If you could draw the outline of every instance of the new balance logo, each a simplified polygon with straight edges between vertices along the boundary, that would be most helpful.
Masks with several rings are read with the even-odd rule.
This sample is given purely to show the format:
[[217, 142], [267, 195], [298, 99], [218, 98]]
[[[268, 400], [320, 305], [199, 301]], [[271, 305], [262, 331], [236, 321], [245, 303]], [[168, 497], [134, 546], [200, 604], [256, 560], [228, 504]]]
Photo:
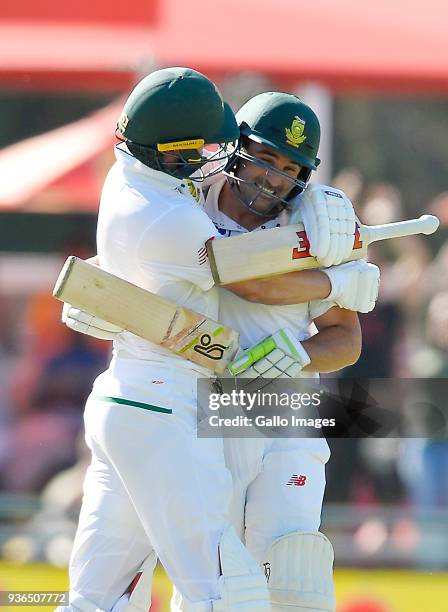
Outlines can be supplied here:
[[286, 482], [287, 486], [293, 486], [291, 485], [298, 486], [305, 486], [307, 477], [305, 475], [301, 475], [293, 474], [287, 483]]

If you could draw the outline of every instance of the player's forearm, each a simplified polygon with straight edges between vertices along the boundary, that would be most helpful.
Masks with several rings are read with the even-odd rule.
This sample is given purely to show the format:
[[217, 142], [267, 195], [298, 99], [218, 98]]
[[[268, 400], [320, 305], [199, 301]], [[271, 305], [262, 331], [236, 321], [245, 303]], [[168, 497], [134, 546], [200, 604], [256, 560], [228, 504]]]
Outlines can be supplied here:
[[361, 353], [361, 346], [362, 342], [360, 328], [350, 328], [340, 325], [325, 327], [314, 336], [302, 342], [303, 346], [307, 352], [311, 360], [311, 364], [304, 368], [304, 371], [322, 372], [323, 373], [336, 371], [353, 364], [358, 360]]
[[330, 294], [331, 288], [330, 280], [326, 274], [318, 270], [305, 270], [307, 271], [293, 272], [276, 276], [229, 284], [225, 288], [235, 293], [240, 297], [249, 301], [254, 302], [272, 305], [277, 305], [298, 304], [319, 299], [324, 299]]

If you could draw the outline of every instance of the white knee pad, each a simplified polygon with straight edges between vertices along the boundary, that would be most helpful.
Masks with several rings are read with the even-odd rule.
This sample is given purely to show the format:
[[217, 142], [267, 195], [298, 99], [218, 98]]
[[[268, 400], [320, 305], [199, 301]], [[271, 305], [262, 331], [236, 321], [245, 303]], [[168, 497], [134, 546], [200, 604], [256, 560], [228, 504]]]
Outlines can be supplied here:
[[270, 612], [271, 608], [265, 577], [256, 562], [238, 537], [233, 527], [228, 527], [221, 537], [219, 548], [219, 553], [221, 569], [221, 576], [219, 580], [220, 596], [219, 600], [212, 600], [205, 602], [187, 602], [176, 590], [171, 601], [171, 612]]
[[111, 612], [149, 612], [151, 604], [151, 600], [152, 582], [154, 570], [157, 563], [157, 557], [154, 551], [145, 559], [133, 583], [131, 592], [123, 595], [112, 608]]
[[304, 533], [296, 532], [284, 536], [274, 541], [269, 550], [264, 564], [272, 606], [272, 612], [334, 612], [336, 608], [334, 592], [333, 571], [334, 552], [330, 541], [321, 533]]

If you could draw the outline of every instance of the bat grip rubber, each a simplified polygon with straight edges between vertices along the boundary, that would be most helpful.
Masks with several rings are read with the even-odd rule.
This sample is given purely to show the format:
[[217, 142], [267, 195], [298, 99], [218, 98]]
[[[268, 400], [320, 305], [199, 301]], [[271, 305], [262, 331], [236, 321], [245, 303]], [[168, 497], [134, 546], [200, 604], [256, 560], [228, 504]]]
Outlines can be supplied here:
[[364, 230], [364, 235], [363, 239], [367, 241], [368, 244], [372, 242], [377, 241], [414, 235], [422, 233], [423, 234], [429, 235], [435, 232], [439, 226], [439, 219], [432, 215], [422, 215], [420, 218], [407, 220], [399, 222], [373, 226], [366, 226]]

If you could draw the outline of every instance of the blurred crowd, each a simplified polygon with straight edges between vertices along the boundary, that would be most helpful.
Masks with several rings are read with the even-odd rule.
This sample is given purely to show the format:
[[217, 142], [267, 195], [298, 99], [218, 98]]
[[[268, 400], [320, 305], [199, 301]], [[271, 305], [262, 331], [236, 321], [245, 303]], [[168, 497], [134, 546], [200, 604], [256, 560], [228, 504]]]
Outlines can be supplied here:
[[106, 367], [110, 348], [107, 344], [71, 331], [60, 323], [61, 305], [49, 293], [39, 293], [22, 300], [0, 298], [0, 379], [3, 391], [0, 401], [0, 489], [16, 492], [39, 492], [59, 472], [73, 465], [78, 457], [77, 437], [82, 430], [83, 407], [95, 377]]
[[[431, 385], [430, 379], [448, 379], [448, 192], [439, 195], [422, 207], [421, 214], [434, 214], [440, 219], [441, 225], [437, 232], [430, 236], [414, 236], [374, 243], [369, 248], [368, 259], [380, 266], [381, 272], [379, 300], [373, 312], [360, 316], [363, 338], [362, 355], [357, 363], [340, 374], [348, 378], [403, 378], [412, 380], [427, 379], [426, 385], [428, 402], [422, 403], [420, 417], [430, 422], [429, 430], [438, 432], [429, 439], [414, 437], [382, 439], [335, 440], [331, 443], [333, 452], [329, 467], [327, 501], [350, 502], [362, 504], [393, 503], [412, 505], [418, 508], [448, 508], [448, 406], [446, 400], [447, 387]], [[334, 178], [333, 184], [344, 190], [354, 203], [359, 218], [364, 224], [374, 225], [399, 221], [410, 216], [397, 188], [385, 183], [365, 186], [357, 170], [347, 169]], [[437, 427], [431, 427], [437, 418]]]
[[[60, 323], [61, 306], [47, 291], [12, 299], [0, 291], [0, 492], [41, 494], [43, 507], [55, 508], [76, 518], [82, 493], [82, 480], [89, 458], [82, 436], [84, 403], [96, 375], [106, 367], [110, 354], [110, 344], [73, 332]], [[441, 219], [441, 227], [435, 235], [411, 237], [373, 244], [369, 249], [369, 259], [380, 266], [382, 274], [379, 300], [374, 312], [361, 316], [363, 335], [363, 352], [358, 363], [339, 375], [350, 378], [448, 378], [448, 193], [443, 193], [422, 207], [422, 213], [434, 213]], [[440, 436], [433, 438], [330, 440], [333, 455], [328, 468], [326, 501], [362, 507], [389, 504], [420, 509], [448, 509], [448, 426], [439, 428]], [[365, 185], [357, 170], [348, 169], [336, 175], [332, 184], [344, 190], [354, 203], [360, 220], [367, 225], [387, 223], [409, 217], [398, 190], [391, 184]], [[434, 402], [442, 414], [448, 414], [445, 397], [435, 397]], [[92, 253], [78, 252], [84, 258]]]

